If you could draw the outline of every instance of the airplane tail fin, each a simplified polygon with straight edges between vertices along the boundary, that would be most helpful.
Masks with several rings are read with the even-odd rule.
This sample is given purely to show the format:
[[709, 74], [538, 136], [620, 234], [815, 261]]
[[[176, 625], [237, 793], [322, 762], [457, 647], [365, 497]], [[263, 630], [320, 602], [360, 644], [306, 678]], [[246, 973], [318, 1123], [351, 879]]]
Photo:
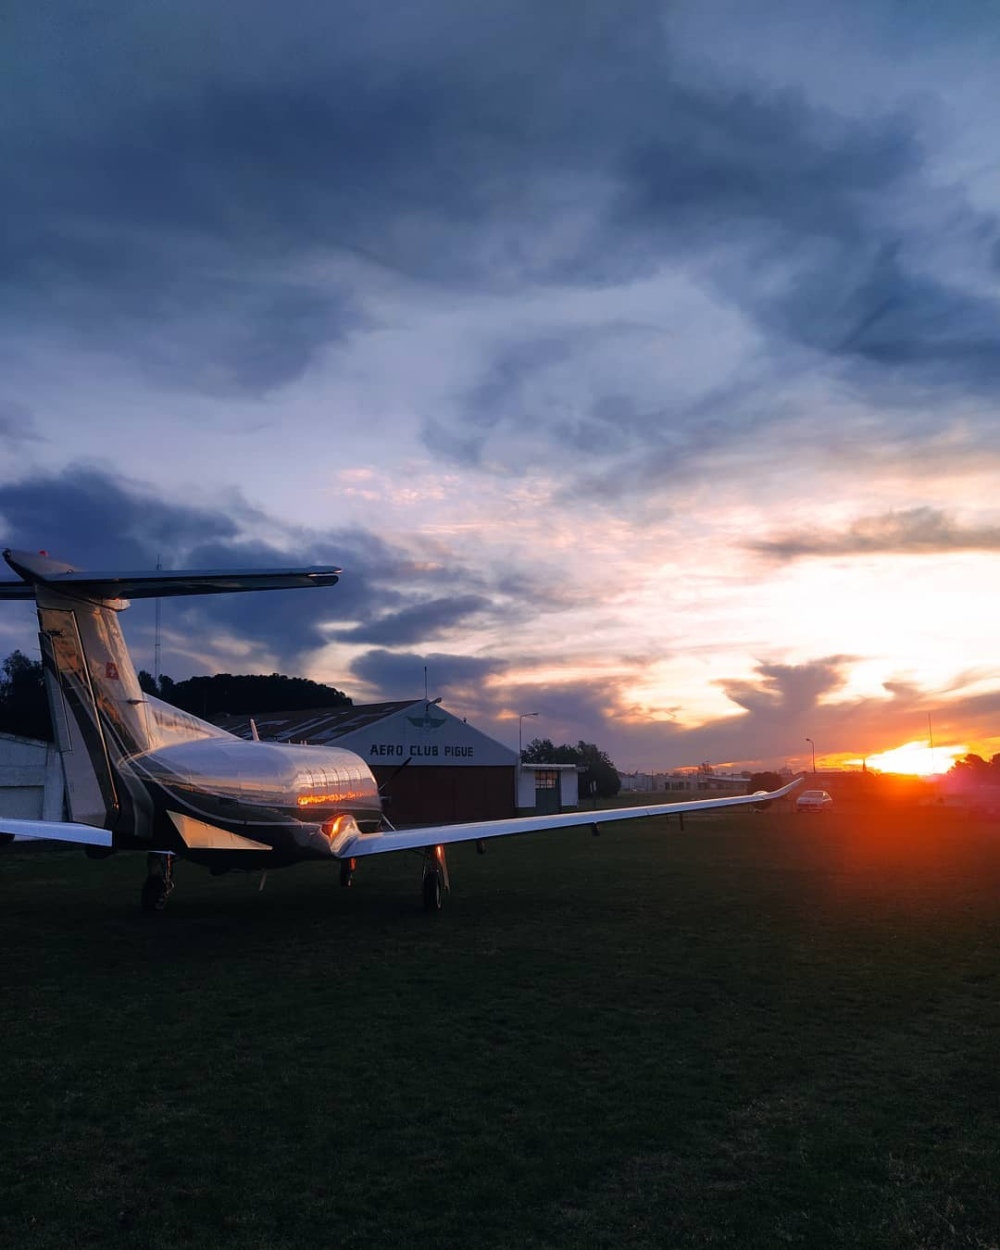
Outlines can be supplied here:
[[[116, 616], [132, 598], [205, 594], [332, 585], [337, 582], [340, 569], [208, 571], [110, 574], [80, 572], [69, 565], [42, 555], [4, 550], [4, 559], [22, 580], [0, 583], [0, 599], [36, 599], [41, 653], [55, 736], [63, 761], [70, 818], [84, 824], [112, 829], [122, 822], [134, 827], [133, 801], [117, 767], [122, 760], [158, 745], [158, 721], [141, 689]], [[184, 718], [190, 723], [183, 735], [196, 738], [214, 730], [192, 718]]]

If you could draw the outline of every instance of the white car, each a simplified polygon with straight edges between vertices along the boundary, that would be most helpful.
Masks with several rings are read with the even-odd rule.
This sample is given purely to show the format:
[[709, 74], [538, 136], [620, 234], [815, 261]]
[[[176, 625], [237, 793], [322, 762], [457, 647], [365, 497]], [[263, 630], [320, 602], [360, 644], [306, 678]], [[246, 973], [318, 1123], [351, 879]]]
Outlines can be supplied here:
[[796, 799], [795, 808], [797, 812], [822, 812], [830, 810], [833, 804], [833, 800], [830, 794], [823, 790], [806, 790]]

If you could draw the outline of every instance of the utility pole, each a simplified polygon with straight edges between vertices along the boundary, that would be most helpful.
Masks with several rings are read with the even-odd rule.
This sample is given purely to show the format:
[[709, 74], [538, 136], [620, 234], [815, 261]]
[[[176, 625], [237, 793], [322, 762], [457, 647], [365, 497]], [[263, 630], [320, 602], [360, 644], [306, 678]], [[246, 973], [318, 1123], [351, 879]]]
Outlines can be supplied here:
[[523, 749], [522, 742], [523, 719], [528, 718], [539, 717], [538, 711], [529, 713], [519, 714], [519, 734], [518, 757], [518, 764], [520, 765], [522, 758], [522, 753]]
[[[158, 596], [155, 600], [154, 661], [154, 681], [159, 694], [161, 670], [161, 600]], [[158, 553], [156, 568], [159, 573], [162, 569], [162, 561]]]

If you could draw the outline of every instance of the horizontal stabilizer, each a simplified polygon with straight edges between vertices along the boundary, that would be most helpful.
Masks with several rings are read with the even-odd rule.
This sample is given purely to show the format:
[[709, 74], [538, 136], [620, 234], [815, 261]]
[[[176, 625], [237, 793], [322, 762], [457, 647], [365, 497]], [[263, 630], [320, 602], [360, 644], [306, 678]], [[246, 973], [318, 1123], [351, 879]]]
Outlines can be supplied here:
[[72, 843], [80, 845], [90, 845], [111, 848], [113, 844], [110, 830], [78, 823], [37, 820], [9, 819], [0, 816], [0, 834], [12, 835], [19, 838], [51, 840]]
[[145, 571], [118, 573], [83, 572], [44, 556], [7, 550], [3, 553], [7, 563], [23, 578], [22, 582], [0, 582], [0, 599], [29, 599], [35, 596], [35, 584], [75, 597], [103, 600], [152, 598], [328, 586], [336, 584], [342, 570], [337, 567], [311, 567], [296, 569], [269, 569], [166, 571]]
[[773, 792], [740, 796], [722, 797], [647, 806], [573, 812], [541, 816], [531, 816], [458, 824], [383, 831], [375, 833], [348, 832], [331, 846], [337, 858], [353, 858], [404, 850], [420, 849], [432, 846], [574, 827], [593, 827], [597, 825], [650, 817], [678, 815], [713, 809], [756, 805], [783, 797], [802, 784], [803, 778], [797, 778], [789, 784]]

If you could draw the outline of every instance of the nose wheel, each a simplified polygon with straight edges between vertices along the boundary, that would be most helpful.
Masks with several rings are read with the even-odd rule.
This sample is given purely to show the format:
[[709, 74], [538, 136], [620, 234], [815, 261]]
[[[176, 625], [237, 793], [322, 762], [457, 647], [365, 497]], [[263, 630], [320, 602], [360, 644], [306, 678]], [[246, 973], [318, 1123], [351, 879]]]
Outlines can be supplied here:
[[151, 853], [147, 857], [147, 865], [148, 875], [142, 887], [140, 897], [141, 910], [148, 913], [162, 911], [173, 888], [173, 856], [169, 854]]

